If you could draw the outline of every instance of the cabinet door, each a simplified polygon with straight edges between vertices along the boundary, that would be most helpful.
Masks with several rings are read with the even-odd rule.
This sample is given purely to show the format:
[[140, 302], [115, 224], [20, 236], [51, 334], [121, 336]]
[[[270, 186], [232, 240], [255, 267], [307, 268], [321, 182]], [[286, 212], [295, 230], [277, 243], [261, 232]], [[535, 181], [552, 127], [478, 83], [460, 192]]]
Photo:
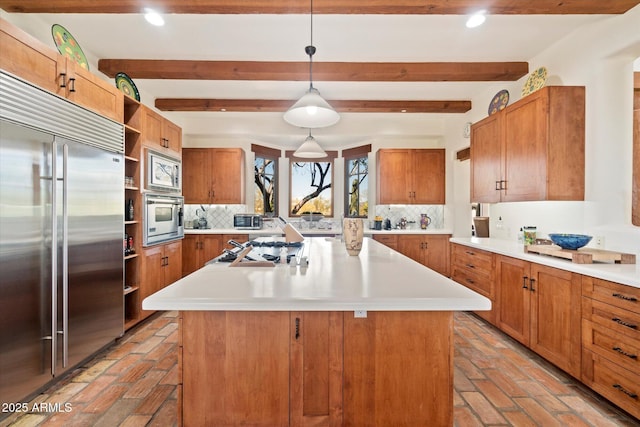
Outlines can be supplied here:
[[368, 312], [366, 318], [355, 318], [351, 312], [344, 312], [344, 426], [453, 426], [453, 312], [420, 312]]
[[164, 272], [164, 283], [162, 287], [165, 287], [180, 279], [182, 276], [182, 240], [164, 245], [164, 255], [165, 259], [163, 268]]
[[162, 138], [162, 132], [163, 118], [152, 110], [145, 107], [143, 110], [144, 114], [142, 134], [145, 145], [149, 146], [155, 149], [164, 148], [165, 145]]
[[531, 328], [530, 345], [531, 349], [562, 369], [576, 377], [580, 377], [581, 331], [581, 275], [532, 263], [531, 270], [532, 281], [529, 288], [531, 295]]
[[118, 122], [123, 123], [124, 119], [124, 94], [114, 86], [99, 78], [81, 67], [71, 60], [67, 60], [67, 74], [69, 82], [66, 88], [66, 97], [71, 101]]
[[0, 46], [2, 46], [2, 53], [0, 57], [0, 68], [50, 92], [65, 96], [64, 89], [60, 87], [62, 82], [60, 75], [66, 72], [66, 59], [50, 47], [30, 36], [4, 20], [0, 19]]
[[411, 201], [412, 182], [410, 180], [410, 170], [412, 170], [412, 160], [409, 154], [409, 150], [386, 149], [377, 151], [377, 200], [378, 204], [392, 204], [396, 203], [403, 204], [410, 203]]
[[199, 256], [198, 258], [201, 243], [199, 235], [185, 235], [183, 241], [182, 258], [182, 275], [183, 277], [195, 271], [199, 268]]
[[410, 152], [413, 159], [413, 171], [412, 175], [413, 181], [412, 187], [413, 195], [411, 203], [418, 204], [445, 204], [445, 149], [417, 149]]
[[425, 239], [423, 235], [398, 235], [398, 251], [404, 255], [424, 265], [425, 259], [425, 244], [424, 246]]
[[182, 148], [182, 129], [167, 119], [163, 119], [163, 123], [162, 124], [163, 128], [162, 135], [166, 140], [167, 148], [177, 154], [180, 155]]
[[499, 303], [497, 320], [498, 326], [501, 330], [520, 342], [525, 345], [529, 346], [530, 324], [530, 265], [528, 262], [513, 258], [502, 256], [496, 257], [496, 269], [497, 291]]
[[182, 158], [183, 190], [184, 202], [187, 204], [211, 204], [211, 173], [209, 149], [203, 149], [189, 148], [182, 150]]
[[244, 188], [245, 184], [244, 175], [244, 151], [241, 149], [211, 149], [211, 164], [209, 173], [211, 177], [212, 203], [221, 204], [240, 204], [244, 203]]
[[431, 269], [447, 277], [449, 276], [450, 268], [450, 262], [449, 235], [429, 235], [424, 237], [426, 254], [425, 259], [425, 265]]
[[[140, 301], [141, 301], [148, 296], [156, 292], [164, 287], [164, 274], [163, 263], [164, 251], [162, 246], [154, 246], [156, 247], [145, 248], [142, 252], [142, 258], [140, 261], [141, 268], [140, 275], [140, 287], [139, 291], [140, 295]], [[148, 316], [155, 311], [141, 310], [142, 317]]]
[[522, 100], [504, 113], [504, 135], [503, 152], [505, 188], [502, 195], [502, 201], [546, 200], [547, 160], [548, 118], [548, 97], [534, 94], [527, 100]]
[[274, 427], [289, 425], [289, 384], [290, 312], [246, 312], [184, 311], [182, 321], [183, 344], [182, 371], [183, 385], [182, 402], [183, 426], [232, 426], [236, 425]]
[[491, 203], [500, 201], [500, 190], [496, 188], [502, 178], [501, 163], [502, 119], [503, 113], [497, 113], [473, 125], [471, 129], [471, 170], [471, 201], [476, 202]]
[[290, 391], [291, 425], [320, 427], [325, 425], [338, 427], [342, 425], [342, 406], [343, 402], [342, 389], [343, 341], [343, 312], [292, 312], [290, 329], [292, 333], [290, 379]]

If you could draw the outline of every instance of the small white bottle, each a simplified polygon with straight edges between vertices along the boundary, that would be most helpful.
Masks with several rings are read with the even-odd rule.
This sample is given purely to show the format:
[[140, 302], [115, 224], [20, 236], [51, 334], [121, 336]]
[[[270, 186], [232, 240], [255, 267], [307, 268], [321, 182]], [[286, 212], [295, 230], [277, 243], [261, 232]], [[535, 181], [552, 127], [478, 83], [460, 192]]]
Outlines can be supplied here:
[[279, 256], [280, 258], [279, 260], [280, 264], [287, 264], [287, 258], [288, 252], [287, 248], [283, 247], [281, 247]]
[[524, 244], [524, 235], [523, 228], [521, 227], [518, 233], [517, 239], [518, 237], [518, 243], [520, 244]]

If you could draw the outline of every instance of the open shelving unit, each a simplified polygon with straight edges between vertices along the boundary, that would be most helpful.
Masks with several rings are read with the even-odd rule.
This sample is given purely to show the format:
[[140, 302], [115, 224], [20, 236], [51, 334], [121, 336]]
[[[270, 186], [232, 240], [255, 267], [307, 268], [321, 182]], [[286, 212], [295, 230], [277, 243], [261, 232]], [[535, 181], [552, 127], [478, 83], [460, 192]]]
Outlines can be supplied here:
[[129, 329], [141, 320], [140, 311], [140, 264], [139, 256], [142, 246], [142, 234], [141, 230], [142, 220], [142, 200], [140, 188], [142, 188], [141, 163], [142, 144], [141, 137], [141, 104], [132, 98], [125, 95], [124, 102], [125, 148], [125, 194], [123, 202], [123, 210], [126, 206], [129, 199], [133, 200], [134, 212], [133, 220], [124, 222], [125, 233], [133, 238], [133, 245], [134, 253], [124, 256], [125, 281], [123, 291], [125, 320], [125, 330]]

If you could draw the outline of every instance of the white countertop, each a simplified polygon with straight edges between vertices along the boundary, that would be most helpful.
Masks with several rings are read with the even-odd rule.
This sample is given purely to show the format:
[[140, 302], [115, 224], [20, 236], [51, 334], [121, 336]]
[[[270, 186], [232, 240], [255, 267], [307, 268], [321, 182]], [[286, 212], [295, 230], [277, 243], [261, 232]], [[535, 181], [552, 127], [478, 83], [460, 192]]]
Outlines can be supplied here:
[[305, 268], [299, 266], [279, 265], [272, 267], [230, 267], [225, 263], [208, 265], [143, 300], [143, 308], [149, 310], [192, 310], [337, 311], [365, 310], [380, 311], [438, 311], [489, 310], [491, 306], [490, 300], [416, 262], [370, 238], [365, 238], [362, 250], [358, 256], [348, 256], [343, 242], [336, 238], [316, 237], [304, 239], [304, 255], [309, 255], [309, 266]]
[[[283, 235], [282, 229], [276, 228], [265, 228], [257, 230], [245, 230], [232, 228], [228, 229], [215, 228], [211, 229], [185, 229], [184, 234], [246, 234], [264, 236], [279, 235]], [[364, 235], [385, 234], [452, 234], [452, 230], [446, 229], [428, 229], [424, 230], [419, 228], [411, 228], [407, 229], [378, 230], [370, 229], [364, 229]], [[316, 235], [337, 235], [342, 234], [342, 230], [337, 228], [329, 229], [308, 229], [305, 228], [297, 230], [302, 234], [311, 236]]]
[[640, 288], [640, 264], [620, 264], [606, 263], [578, 264], [567, 260], [544, 255], [529, 253], [525, 253], [523, 245], [513, 241], [490, 238], [453, 238], [449, 240], [453, 243], [457, 243], [516, 258], [589, 276]]

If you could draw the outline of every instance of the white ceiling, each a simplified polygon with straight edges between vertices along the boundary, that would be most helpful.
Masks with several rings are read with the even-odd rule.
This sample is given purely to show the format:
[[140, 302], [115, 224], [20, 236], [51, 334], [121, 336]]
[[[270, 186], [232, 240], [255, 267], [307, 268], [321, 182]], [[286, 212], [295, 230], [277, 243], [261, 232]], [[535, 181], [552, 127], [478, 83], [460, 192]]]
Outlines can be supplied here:
[[[318, 49], [313, 61], [375, 62], [494, 61], [528, 61], [552, 44], [581, 26], [610, 18], [614, 15], [511, 15], [489, 16], [485, 25], [475, 29], [465, 28], [465, 15], [313, 15], [313, 43]], [[51, 24], [61, 24], [75, 37], [89, 59], [93, 71], [97, 72], [97, 59], [165, 59], [275, 61], [307, 61], [304, 48], [310, 41], [310, 15], [167, 15], [165, 27], [151, 27], [140, 14], [37, 14], [9, 15], [3, 12], [3, 16], [54, 47], [50, 32]], [[215, 138], [246, 137], [285, 147], [294, 147], [304, 139], [308, 131], [288, 125], [279, 113], [188, 112], [163, 112], [166, 117], [182, 126], [187, 146], [190, 137], [206, 135]], [[372, 138], [387, 137], [417, 138], [442, 134], [443, 120], [452, 115], [436, 114], [414, 114], [348, 113], [334, 127], [313, 131], [319, 142], [327, 147], [348, 145]], [[144, 80], [134, 79], [144, 103], [152, 107], [156, 98], [216, 98], [297, 99], [307, 90], [307, 82]], [[421, 83], [399, 82], [313, 82], [326, 99], [471, 100], [487, 91], [488, 82], [429, 82]]]

